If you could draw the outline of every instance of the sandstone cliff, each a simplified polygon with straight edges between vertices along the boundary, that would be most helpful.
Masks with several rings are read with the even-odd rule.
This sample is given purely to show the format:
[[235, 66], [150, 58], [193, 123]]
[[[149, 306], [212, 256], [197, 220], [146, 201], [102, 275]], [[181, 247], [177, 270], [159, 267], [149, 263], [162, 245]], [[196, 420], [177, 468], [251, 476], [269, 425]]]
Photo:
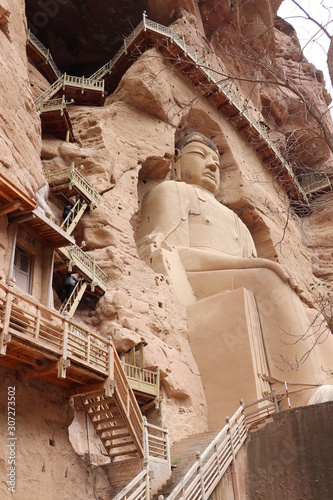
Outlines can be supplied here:
[[[148, 417], [153, 422], [168, 426], [172, 442], [188, 434], [203, 432], [207, 429], [207, 411], [203, 383], [189, 343], [185, 307], [180, 304], [169, 281], [164, 276], [155, 274], [137, 255], [136, 234], [140, 220], [140, 205], [147, 190], [167, 177], [175, 142], [188, 128], [200, 130], [213, 139], [223, 153], [219, 200], [237, 212], [252, 233], [259, 255], [279, 262], [287, 267], [304, 289], [304, 300], [312, 305], [316, 299], [310, 285], [315, 279], [331, 283], [333, 278], [333, 236], [330, 230], [333, 206], [329, 194], [316, 199], [311, 213], [303, 217], [293, 212], [284, 186], [260, 160], [250, 145], [230, 121], [189, 82], [156, 48], [146, 51], [124, 74], [115, 92], [108, 96], [103, 107], [69, 105], [69, 111], [75, 138], [74, 144], [42, 134], [39, 116], [35, 111], [33, 101], [50, 84], [28, 61], [26, 53], [27, 24], [24, 1], [0, 0], [0, 43], [2, 58], [0, 78], [1, 155], [0, 172], [38, 202], [37, 192], [46, 184], [43, 171], [68, 166], [71, 162], [84, 167], [83, 173], [99, 190], [102, 201], [96, 210], [86, 213], [75, 233], [77, 245], [85, 241], [85, 250], [109, 276], [108, 290], [93, 309], [90, 304], [82, 304], [77, 313], [77, 318], [103, 336], [111, 335], [120, 354], [142, 340], [148, 343], [145, 354], [147, 368], [161, 368], [162, 398], [160, 411], [150, 410]], [[300, 91], [321, 110], [330, 103], [321, 74], [302, 57], [296, 35], [283, 20], [274, 26], [279, 1], [239, 2], [222, 2], [216, 6], [214, 1], [169, 0], [157, 2], [144, 2], [149, 17], [165, 25], [173, 24], [173, 28], [221, 78], [229, 80], [231, 89], [256, 120], [265, 123], [269, 136], [280, 148], [286, 158], [294, 164], [296, 173], [300, 174], [310, 168], [330, 173], [333, 157], [315, 116], [309, 116], [303, 104], [287, 87], [271, 84], [277, 74], [286, 74], [287, 78], [300, 85]], [[10, 262], [10, 250], [6, 230], [7, 220], [1, 219], [1, 244], [0, 275], [7, 280]], [[47, 199], [47, 211], [56, 222], [61, 223], [62, 203], [50, 193]], [[33, 490], [26, 451], [20, 454], [20, 473]], [[22, 400], [20, 412], [29, 412], [29, 401]], [[74, 484], [61, 498], [73, 498]], [[41, 423], [41, 439], [50, 439]], [[325, 125], [332, 132], [332, 123], [326, 114]], [[234, 394], [235, 409], [240, 398], [247, 394]], [[68, 422], [62, 414], [58, 424], [66, 426]], [[41, 396], [34, 404], [45, 406]], [[32, 389], [36, 400], [37, 384]], [[55, 305], [60, 301], [55, 294]]]

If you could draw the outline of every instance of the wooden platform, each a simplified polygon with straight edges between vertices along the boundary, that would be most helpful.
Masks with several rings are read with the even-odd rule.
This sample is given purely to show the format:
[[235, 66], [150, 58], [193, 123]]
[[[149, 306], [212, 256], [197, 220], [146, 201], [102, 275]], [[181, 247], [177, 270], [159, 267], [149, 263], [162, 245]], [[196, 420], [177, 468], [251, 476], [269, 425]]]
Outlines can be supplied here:
[[89, 386], [93, 384], [103, 384], [111, 378], [112, 362], [111, 358], [114, 354], [114, 349], [111, 339], [106, 339], [98, 335], [73, 321], [67, 319], [56, 311], [36, 303], [33, 299], [16, 287], [10, 287], [0, 282], [0, 365], [16, 370], [20, 378], [40, 378], [48, 382], [70, 389]]
[[12, 216], [17, 215], [24, 212], [32, 210], [36, 208], [36, 202], [24, 193], [6, 178], [0, 174], [0, 216], [8, 215], [11, 214]]
[[75, 244], [74, 238], [68, 234], [46, 216], [41, 208], [39, 207], [23, 214], [11, 214], [9, 218], [10, 222], [15, 222], [19, 225], [46, 247], [57, 248]]
[[62, 108], [58, 109], [54, 109], [49, 111], [44, 111], [40, 114], [43, 134], [48, 134], [53, 135], [58, 138], [63, 140], [67, 140], [70, 142], [75, 142], [73, 130], [70, 118], [68, 112], [67, 108]]

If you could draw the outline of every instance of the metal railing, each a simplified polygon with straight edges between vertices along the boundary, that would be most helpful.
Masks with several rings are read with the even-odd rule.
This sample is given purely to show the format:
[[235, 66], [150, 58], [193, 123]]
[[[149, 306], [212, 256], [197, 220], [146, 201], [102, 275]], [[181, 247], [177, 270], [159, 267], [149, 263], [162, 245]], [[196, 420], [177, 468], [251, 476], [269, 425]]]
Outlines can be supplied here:
[[150, 496], [149, 494], [150, 488], [150, 481], [149, 472], [148, 468], [144, 468], [124, 489], [113, 498], [113, 500], [149, 500]]

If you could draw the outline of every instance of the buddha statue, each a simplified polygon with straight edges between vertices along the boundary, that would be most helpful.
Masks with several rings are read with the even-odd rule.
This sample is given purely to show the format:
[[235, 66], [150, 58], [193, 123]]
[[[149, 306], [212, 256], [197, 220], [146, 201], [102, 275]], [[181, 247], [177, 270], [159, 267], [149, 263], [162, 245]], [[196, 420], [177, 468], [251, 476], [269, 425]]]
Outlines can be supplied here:
[[[179, 299], [187, 308], [190, 342], [206, 388], [210, 386], [211, 398], [215, 399], [216, 383], [208, 380], [216, 377], [217, 370], [221, 372], [219, 387], [226, 388], [225, 379], [230, 380], [234, 393], [239, 390], [233, 407], [236, 408], [238, 399], [246, 393], [254, 400], [269, 392], [274, 385], [278, 393], [286, 381], [291, 384], [299, 405], [307, 402], [299, 394], [304, 387], [312, 387], [331, 382], [326, 380], [332, 378], [323, 371], [322, 366], [328, 366], [327, 347], [333, 352], [332, 339], [321, 318], [317, 319], [301, 299], [302, 289], [283, 266], [268, 259], [257, 257], [256, 248], [249, 230], [234, 212], [216, 200], [220, 182], [220, 154], [214, 143], [199, 132], [190, 132], [177, 144], [170, 180], [163, 181], [147, 193], [142, 203], [141, 222], [137, 237], [138, 254], [156, 272], [167, 276]], [[323, 338], [327, 340], [325, 349], [319, 349]], [[206, 357], [215, 358], [218, 351], [219, 357], [213, 362]], [[220, 412], [221, 408], [217, 406], [212, 413]], [[212, 428], [217, 426], [213, 416]], [[250, 393], [247, 385], [252, 383]]]

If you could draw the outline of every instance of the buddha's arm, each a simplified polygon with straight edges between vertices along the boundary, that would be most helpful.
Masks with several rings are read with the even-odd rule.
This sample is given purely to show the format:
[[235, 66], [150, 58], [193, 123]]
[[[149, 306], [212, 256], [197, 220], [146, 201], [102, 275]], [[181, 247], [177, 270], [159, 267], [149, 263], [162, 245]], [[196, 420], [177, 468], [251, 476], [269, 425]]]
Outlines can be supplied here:
[[278, 263], [262, 258], [243, 258], [226, 255], [212, 250], [206, 250], [194, 248], [177, 248], [182, 262], [187, 272], [204, 271], [215, 270], [264, 268], [269, 269], [277, 274], [282, 279], [280, 280], [291, 282], [291, 279], [285, 269]]

